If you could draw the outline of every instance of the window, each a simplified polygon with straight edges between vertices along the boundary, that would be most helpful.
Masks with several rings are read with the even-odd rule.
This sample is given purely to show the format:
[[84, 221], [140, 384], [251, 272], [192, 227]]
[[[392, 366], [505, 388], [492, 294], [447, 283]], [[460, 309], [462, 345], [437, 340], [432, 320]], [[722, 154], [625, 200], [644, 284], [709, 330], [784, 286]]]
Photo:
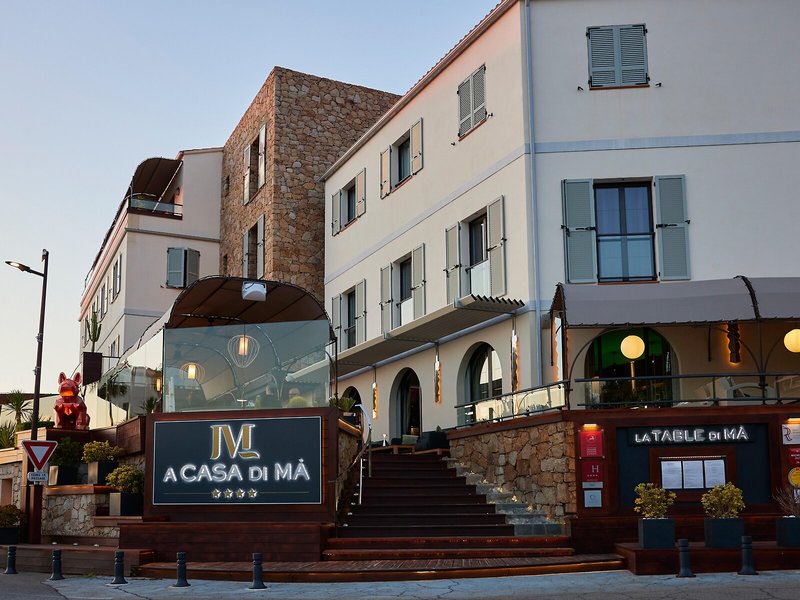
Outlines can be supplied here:
[[200, 253], [196, 250], [188, 248], [169, 248], [167, 260], [168, 264], [166, 286], [173, 288], [186, 288], [199, 278], [199, 263]]
[[366, 301], [365, 294], [367, 281], [363, 280], [354, 287], [332, 298], [331, 322], [338, 341], [340, 351], [345, 350], [366, 341]]
[[[573, 283], [616, 282], [689, 279], [688, 224], [685, 197], [685, 182], [683, 176], [658, 176], [651, 179], [631, 181], [566, 180], [562, 182], [563, 220], [567, 281]], [[655, 189], [655, 205], [651, 196]]]
[[113, 266], [112, 275], [113, 286], [112, 297], [112, 302], [118, 296], [121, 290], [122, 264], [121, 260], [122, 256], [120, 254], [116, 260]]
[[243, 245], [242, 276], [251, 279], [256, 279], [264, 277], [264, 236], [265, 218], [262, 214], [255, 225], [246, 231], [243, 236]]
[[485, 91], [485, 65], [483, 65], [468, 78], [458, 86], [457, 92], [459, 105], [459, 137], [463, 136], [473, 128], [484, 121], [487, 117]]
[[463, 295], [466, 288], [466, 293], [487, 296], [503, 296], [506, 292], [504, 205], [504, 197], [500, 196], [492, 202], [480, 213], [445, 230], [446, 263], [445, 267], [448, 304], [452, 302]]
[[364, 168], [358, 175], [341, 189], [332, 194], [332, 234], [335, 235], [343, 228], [365, 213], [366, 209], [366, 171]]
[[424, 315], [425, 311], [425, 285], [424, 244], [413, 250], [410, 254], [393, 263], [381, 269], [381, 322], [382, 332], [388, 331], [395, 327], [405, 324]]
[[99, 299], [100, 307], [100, 314], [101, 318], [104, 317], [107, 312], [107, 285], [105, 282], [101, 287]]
[[587, 29], [589, 65], [589, 85], [594, 88], [647, 85], [649, 78], [647, 65], [646, 38], [647, 30], [643, 24], [635, 25], [592, 27]]
[[117, 335], [112, 341], [110, 347], [110, 352], [109, 356], [113, 358], [118, 358], [120, 355], [120, 339]]
[[380, 198], [385, 197], [398, 185], [421, 170], [423, 165], [422, 126], [422, 118], [407, 131], [402, 134], [394, 143], [381, 153], [380, 160]]
[[258, 137], [245, 147], [243, 165], [243, 204], [247, 204], [265, 183], [266, 169], [266, 125], [262, 125]]
[[[496, 351], [488, 344], [482, 343], [473, 353], [469, 360], [465, 378], [466, 395], [470, 402], [477, 403], [484, 400], [502, 395], [502, 371], [499, 357]], [[490, 420], [504, 415], [495, 413], [495, 407], [478, 405], [463, 407], [463, 416], [459, 414], [461, 423], [473, 423], [478, 420]]]

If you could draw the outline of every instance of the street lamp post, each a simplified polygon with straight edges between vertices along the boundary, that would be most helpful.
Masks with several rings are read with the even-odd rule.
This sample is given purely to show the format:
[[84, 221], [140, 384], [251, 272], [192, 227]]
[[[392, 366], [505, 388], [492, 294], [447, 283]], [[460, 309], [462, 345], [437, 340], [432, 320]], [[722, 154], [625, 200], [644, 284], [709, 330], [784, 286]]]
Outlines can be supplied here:
[[[43, 270], [40, 272], [15, 261], [5, 261], [9, 265], [22, 271], [42, 277], [42, 287], [39, 326], [37, 338], [37, 352], [36, 365], [34, 370], [35, 376], [33, 406], [33, 413], [31, 419], [31, 427], [30, 440], [36, 440], [38, 436], [41, 382], [41, 373], [46, 299], [49, 253], [47, 249], [42, 250]], [[40, 542], [41, 534], [42, 486], [36, 485], [26, 485], [27, 495], [26, 505], [28, 516], [28, 542], [36, 545]], [[33, 464], [29, 464], [29, 470]]]

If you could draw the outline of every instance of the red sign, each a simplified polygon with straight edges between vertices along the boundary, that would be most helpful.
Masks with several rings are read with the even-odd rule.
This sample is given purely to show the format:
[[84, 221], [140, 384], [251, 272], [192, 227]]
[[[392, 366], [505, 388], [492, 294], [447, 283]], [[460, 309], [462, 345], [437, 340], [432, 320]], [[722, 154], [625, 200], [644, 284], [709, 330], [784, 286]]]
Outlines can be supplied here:
[[598, 483], [603, 482], [603, 464], [601, 460], [581, 460], [581, 483]]
[[800, 447], [791, 447], [787, 450], [789, 450], [789, 466], [800, 466]]
[[580, 432], [580, 457], [582, 458], [603, 457], [603, 432], [600, 430], [586, 430]]
[[44, 467], [58, 445], [58, 441], [46, 440], [23, 440], [22, 445], [26, 453], [37, 471], [41, 471]]

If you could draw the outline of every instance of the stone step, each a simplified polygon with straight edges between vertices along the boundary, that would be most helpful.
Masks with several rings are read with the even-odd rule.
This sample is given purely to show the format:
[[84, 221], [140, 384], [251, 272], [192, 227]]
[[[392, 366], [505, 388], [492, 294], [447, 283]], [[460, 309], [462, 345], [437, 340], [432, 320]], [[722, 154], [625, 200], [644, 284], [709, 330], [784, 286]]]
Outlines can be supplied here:
[[565, 525], [560, 523], [553, 523], [549, 522], [545, 523], [538, 522], [536, 523], [523, 523], [513, 524], [514, 530], [514, 535], [519, 536], [561, 536], [565, 535]]

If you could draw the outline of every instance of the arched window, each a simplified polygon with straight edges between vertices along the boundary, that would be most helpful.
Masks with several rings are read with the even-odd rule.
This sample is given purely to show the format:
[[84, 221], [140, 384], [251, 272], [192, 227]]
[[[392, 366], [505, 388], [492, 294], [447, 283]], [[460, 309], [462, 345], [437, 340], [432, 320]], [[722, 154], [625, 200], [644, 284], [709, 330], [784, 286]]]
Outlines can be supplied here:
[[[598, 402], [612, 406], [626, 406], [663, 405], [674, 400], [671, 379], [650, 379], [654, 377], [673, 375], [673, 356], [671, 348], [666, 339], [657, 332], [649, 328], [638, 328], [626, 330], [613, 331], [600, 335], [594, 340], [587, 351], [585, 363], [585, 378], [600, 380], [596, 383], [588, 384], [590, 391], [587, 395], [587, 402]], [[633, 342], [634, 352], [625, 349], [629, 356], [623, 353], [623, 341], [627, 339], [627, 343]], [[629, 336], [635, 336], [640, 342]]]
[[[475, 402], [502, 395], [502, 371], [499, 358], [496, 351], [488, 344], [482, 343], [473, 353], [469, 360], [466, 372], [465, 388], [468, 402]], [[475, 409], [467, 408], [464, 415], [466, 422], [474, 422], [476, 417]]]

